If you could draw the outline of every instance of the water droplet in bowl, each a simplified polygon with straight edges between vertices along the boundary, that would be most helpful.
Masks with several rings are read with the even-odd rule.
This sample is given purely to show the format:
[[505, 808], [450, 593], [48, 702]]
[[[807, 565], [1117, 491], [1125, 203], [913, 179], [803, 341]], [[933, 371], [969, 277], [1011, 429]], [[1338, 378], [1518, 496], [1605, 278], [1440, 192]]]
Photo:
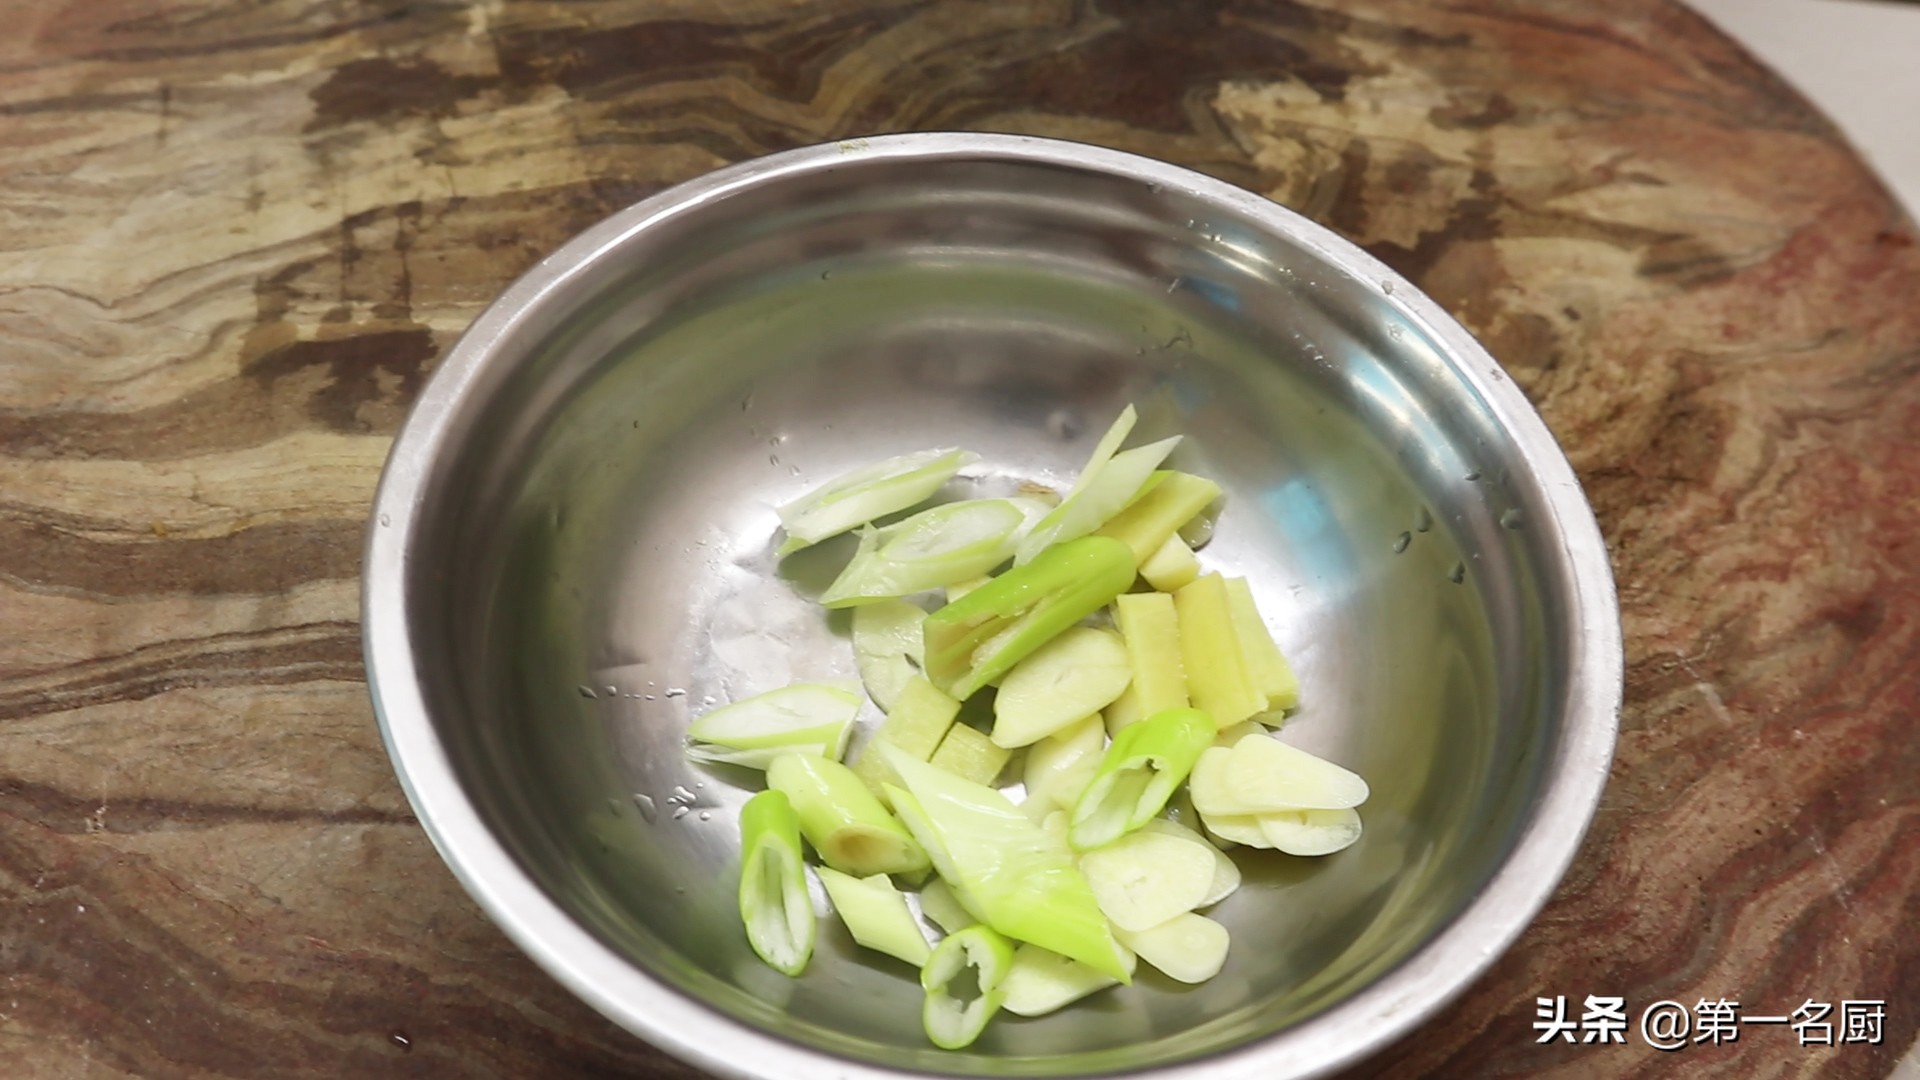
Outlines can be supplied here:
[[667, 698], [676, 698], [684, 696], [686, 693], [685, 689], [671, 687], [666, 689], [664, 693]]
[[689, 808], [683, 805], [677, 805], [670, 816], [674, 820], [678, 820], [684, 817], [690, 812]]
[[1412, 537], [1410, 532], [1403, 532], [1399, 534], [1394, 543], [1392, 549], [1395, 554], [1403, 553], [1409, 547]]
[[1465, 567], [1463, 562], [1457, 562], [1448, 573], [1448, 578], [1452, 583], [1459, 584], [1463, 583], [1465, 575]]
[[391, 526], [391, 519], [390, 514], [382, 513], [378, 519], [380, 526]]
[[655, 822], [657, 817], [657, 808], [654, 799], [649, 795], [642, 793], [633, 794], [633, 800], [643, 819], [650, 824]]
[[1393, 282], [1389, 280], [1384, 280], [1380, 282], [1383, 293], [1391, 296], [1395, 290], [1395, 286]]
[[703, 810], [698, 813], [698, 820], [704, 822], [711, 820], [711, 812]]
[[1044, 422], [1045, 429], [1050, 436], [1061, 441], [1071, 441], [1079, 436], [1083, 429], [1083, 421], [1073, 410], [1062, 408], [1053, 410], [1049, 413]]
[[1433, 520], [1430, 511], [1423, 506], [1417, 510], [1415, 518], [1415, 530], [1423, 533], [1429, 531], [1433, 524]]
[[1509, 508], [1500, 515], [1499, 522], [1502, 527], [1512, 530], [1516, 530], [1522, 527], [1524, 519], [1523, 512], [1518, 508]]
[[588, 699], [596, 699], [597, 695], [590, 686], [582, 685], [577, 688], [581, 697]]

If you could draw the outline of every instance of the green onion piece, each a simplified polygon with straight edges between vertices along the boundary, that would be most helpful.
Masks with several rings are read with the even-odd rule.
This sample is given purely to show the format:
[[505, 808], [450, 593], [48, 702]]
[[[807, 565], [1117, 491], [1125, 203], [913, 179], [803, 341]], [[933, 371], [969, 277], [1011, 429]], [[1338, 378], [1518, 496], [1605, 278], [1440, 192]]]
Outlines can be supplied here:
[[920, 890], [921, 909], [925, 917], [950, 934], [979, 923], [979, 919], [970, 913], [961, 903], [943, 879], [935, 877]]
[[999, 932], [1078, 960], [1123, 982], [1130, 980], [1122, 952], [1087, 882], [1070, 855], [999, 791], [960, 778], [896, 752], [888, 754], [906, 785], [907, 805], [896, 794], [894, 805], [962, 904]]
[[733, 750], [705, 744], [695, 744], [688, 747], [687, 756], [694, 761], [707, 764], [727, 764], [764, 771], [772, 761], [782, 756], [797, 754], [825, 758], [835, 758], [840, 752], [838, 743], [810, 742], [791, 745], [738, 750]]
[[1025, 1017], [1044, 1015], [1116, 983], [1113, 978], [1078, 962], [1024, 942], [1015, 951], [1012, 964], [1001, 986], [1005, 996], [1002, 1007], [1008, 1012]]
[[1211, 717], [1196, 708], [1169, 709], [1121, 730], [1114, 738], [1094, 776], [1074, 807], [1069, 840], [1076, 851], [1087, 851], [1108, 844], [1141, 825], [1161, 811], [1176, 788], [1186, 780], [1202, 753], [1212, 746], [1215, 729]]
[[740, 813], [742, 868], [738, 893], [740, 912], [751, 947], [768, 965], [790, 976], [799, 975], [812, 955], [817, 929], [804, 875], [798, 818], [784, 793], [768, 790], [756, 794], [744, 804]]
[[854, 606], [942, 587], [987, 573], [1010, 556], [1013, 538], [1025, 519], [1019, 506], [1007, 499], [978, 499], [935, 506], [884, 530], [865, 529], [853, 559], [819, 599], [829, 609]]
[[1179, 443], [1181, 437], [1176, 436], [1119, 453], [1108, 460], [1090, 463], [1066, 498], [1022, 539], [1015, 556], [1016, 565], [1029, 562], [1048, 546], [1084, 536], [1099, 528], [1138, 496], [1154, 471]]
[[1182, 472], [1162, 470], [1153, 475], [1138, 497], [1099, 528], [1098, 533], [1128, 542], [1138, 561], [1144, 564], [1166, 543], [1177, 536], [1177, 530], [1220, 496], [1221, 490], [1215, 481]]
[[911, 873], [929, 866], [927, 854], [900, 822], [894, 818], [853, 770], [832, 760], [813, 756], [787, 755], [773, 761], [766, 770], [769, 789], [783, 793], [790, 801], [801, 831], [827, 866], [860, 877], [888, 873]]
[[687, 733], [694, 745], [688, 752], [698, 760], [718, 761], [764, 768], [769, 757], [750, 754], [728, 755], [727, 751], [770, 751], [814, 754], [837, 759], [843, 751], [862, 701], [859, 693], [851, 688], [821, 683], [799, 683], [750, 697], [705, 714], [692, 722]]
[[1056, 514], [1058, 510], [1095, 480], [1117, 453], [1137, 422], [1137, 412], [1132, 404], [1127, 404], [1102, 437], [1065, 497], [1023, 537], [1016, 559], [1017, 565], [1026, 563], [1048, 544], [1072, 538], [1052, 535], [1058, 532]]
[[1006, 673], [1015, 664], [1076, 622], [1107, 604], [1132, 584], [1137, 569], [1125, 543], [1105, 537], [1085, 537], [1052, 547], [1032, 562], [1008, 571], [929, 615], [923, 626], [927, 677], [956, 700], [962, 700]]
[[776, 510], [788, 538], [776, 552], [781, 557], [865, 524], [877, 518], [903, 510], [929, 498], [961, 468], [978, 460], [978, 454], [946, 447], [902, 455], [849, 472]]
[[859, 944], [902, 960], [916, 967], [924, 965], [931, 955], [931, 948], [903, 896], [884, 873], [859, 878], [827, 867], [818, 867], [816, 871], [842, 921]]
[[1014, 946], [1009, 940], [986, 925], [966, 928], [942, 940], [921, 970], [921, 984], [926, 994], [922, 1012], [923, 1026], [931, 1041], [943, 1049], [961, 1049], [975, 1041], [1005, 999], [1001, 986], [1013, 962]]

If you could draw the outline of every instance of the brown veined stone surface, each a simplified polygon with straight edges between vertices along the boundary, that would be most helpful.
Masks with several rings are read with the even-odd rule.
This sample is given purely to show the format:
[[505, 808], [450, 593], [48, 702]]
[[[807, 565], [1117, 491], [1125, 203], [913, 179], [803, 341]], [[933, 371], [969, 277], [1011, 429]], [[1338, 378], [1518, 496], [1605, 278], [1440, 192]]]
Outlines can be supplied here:
[[[581, 227], [663, 186], [761, 152], [878, 131], [959, 128], [1060, 135], [1158, 156], [1254, 188], [1333, 226], [1408, 275], [1479, 334], [1544, 414], [1584, 480], [1612, 549], [1626, 624], [1627, 690], [1620, 749], [1596, 824], [1556, 901], [1460, 1002], [1354, 1076], [1883, 1077], [1920, 1026], [1920, 254], [1913, 229], [1826, 121], [1710, 27], [1668, 0], [977, 3], [740, 0], [180, 3], [0, 0], [0, 829], [0, 1073], [23, 1078], [696, 1076], [593, 1014], [520, 956], [465, 897], [416, 827], [383, 755], [361, 679], [355, 582], [364, 515], [388, 441], [442, 349], [508, 280]], [[1888, 1002], [1883, 1042], [1807, 1049], [1777, 1026], [1679, 1050], [1535, 1043], [1536, 996], [1626, 995], [1631, 1018], [1655, 1000], [1737, 999], [1750, 1014], [1848, 998]]]

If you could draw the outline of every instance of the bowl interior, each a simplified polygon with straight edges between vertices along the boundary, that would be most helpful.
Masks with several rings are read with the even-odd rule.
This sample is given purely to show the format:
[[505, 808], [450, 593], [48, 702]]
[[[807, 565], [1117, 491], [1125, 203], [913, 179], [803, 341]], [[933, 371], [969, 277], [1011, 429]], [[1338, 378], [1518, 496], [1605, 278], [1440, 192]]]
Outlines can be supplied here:
[[[455, 402], [421, 499], [405, 585], [421, 688], [451, 763], [488, 827], [554, 901], [607, 945], [656, 978], [748, 1024], [852, 1059], [961, 1074], [1071, 1074], [1191, 1059], [1285, 1028], [1338, 1003], [1433, 939], [1492, 877], [1527, 819], [1562, 720], [1566, 587], [1539, 478], [1396, 280], [1342, 271], [1311, 240], [1280, 235], [1245, 207], [1178, 187], [1033, 161], [863, 158], [714, 192], [616, 240], [504, 333]], [[846, 622], [809, 602], [851, 551], [847, 538], [778, 563], [773, 508], [850, 467], [924, 446], [962, 445], [984, 456], [947, 494], [1003, 491], [1024, 479], [1064, 486], [1126, 402], [1143, 415], [1134, 440], [1184, 434], [1173, 464], [1219, 480], [1228, 498], [1203, 563], [1248, 578], [1304, 689], [1284, 739], [1353, 767], [1372, 783], [1362, 841], [1330, 859], [1242, 854], [1247, 885], [1214, 912], [1234, 937], [1225, 971], [1193, 988], [1144, 972], [1137, 985], [1033, 1021], [1002, 1017], [969, 1052], [938, 1053], [923, 1040], [912, 971], [855, 946], [827, 919], [815, 963], [798, 981], [765, 969], [748, 949], [735, 916], [736, 814], [758, 774], [695, 767], [680, 753], [688, 719], [707, 708], [796, 680], [854, 676]]]

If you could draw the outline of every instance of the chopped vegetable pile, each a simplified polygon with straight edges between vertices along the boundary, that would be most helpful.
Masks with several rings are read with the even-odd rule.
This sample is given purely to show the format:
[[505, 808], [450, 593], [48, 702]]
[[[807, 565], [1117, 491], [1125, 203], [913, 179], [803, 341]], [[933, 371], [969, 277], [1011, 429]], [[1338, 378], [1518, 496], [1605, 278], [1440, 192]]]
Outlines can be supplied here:
[[[819, 600], [828, 608], [852, 607], [852, 642], [864, 691], [886, 715], [850, 763], [843, 763], [863, 699], [851, 686], [804, 682], [733, 703], [694, 720], [688, 753], [694, 760], [764, 770], [766, 785], [741, 811], [740, 914], [751, 948], [774, 969], [797, 977], [812, 958], [816, 929], [802, 848], [854, 942], [919, 969], [926, 1035], [945, 1050], [970, 1046], [998, 1011], [1036, 1017], [1133, 978], [1138, 960], [1185, 984], [1211, 979], [1227, 962], [1229, 931], [1203, 912], [1238, 889], [1241, 870], [1223, 849], [1240, 845], [1311, 857], [1337, 852], [1358, 840], [1368, 784], [1350, 770], [1277, 740], [1271, 732], [1299, 702], [1299, 684], [1262, 618], [1247, 580], [1204, 572], [1190, 542], [1203, 543], [1222, 489], [1206, 478], [1161, 468], [1180, 438], [1122, 450], [1136, 419], [1126, 407], [1065, 496], [969, 500], [935, 505], [884, 527], [873, 523], [923, 504], [977, 454], [936, 448], [879, 462], [834, 480], [779, 510], [786, 553], [859, 529], [855, 556]], [[962, 703], [992, 687], [991, 724], [961, 720]], [[941, 933], [933, 943], [902, 886]], [[930, 612], [915, 599], [944, 591], [944, 603]]]

